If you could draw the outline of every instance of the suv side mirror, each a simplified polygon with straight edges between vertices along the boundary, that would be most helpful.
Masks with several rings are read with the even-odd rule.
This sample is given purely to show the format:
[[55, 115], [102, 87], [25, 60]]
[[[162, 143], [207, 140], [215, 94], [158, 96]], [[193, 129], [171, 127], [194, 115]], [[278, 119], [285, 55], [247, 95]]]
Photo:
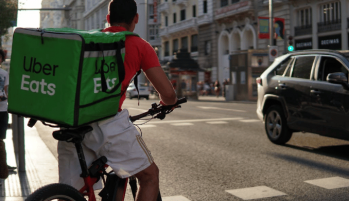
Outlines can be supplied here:
[[348, 80], [345, 74], [341, 72], [335, 72], [337, 73], [332, 73], [328, 74], [327, 78], [325, 79], [329, 82], [332, 83], [339, 84], [343, 85], [344, 88], [348, 90], [349, 90]]

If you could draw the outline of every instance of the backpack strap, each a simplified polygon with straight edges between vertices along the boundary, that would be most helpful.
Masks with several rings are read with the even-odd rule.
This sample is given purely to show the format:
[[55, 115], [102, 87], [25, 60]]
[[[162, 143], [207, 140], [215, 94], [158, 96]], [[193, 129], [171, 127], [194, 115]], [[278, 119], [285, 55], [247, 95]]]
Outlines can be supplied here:
[[[104, 92], [110, 94], [116, 91], [120, 86], [125, 78], [125, 71], [124, 62], [122, 58], [121, 51], [121, 50], [124, 46], [124, 41], [114, 42], [116, 49], [116, 59], [118, 67], [118, 69], [119, 81], [117, 85], [113, 87], [110, 91], [107, 91], [107, 86], [103, 68], [105, 60], [104, 59], [104, 54], [101, 66], [101, 84], [102, 92]], [[102, 43], [99, 43], [100, 48], [103, 53], [103, 47]]]

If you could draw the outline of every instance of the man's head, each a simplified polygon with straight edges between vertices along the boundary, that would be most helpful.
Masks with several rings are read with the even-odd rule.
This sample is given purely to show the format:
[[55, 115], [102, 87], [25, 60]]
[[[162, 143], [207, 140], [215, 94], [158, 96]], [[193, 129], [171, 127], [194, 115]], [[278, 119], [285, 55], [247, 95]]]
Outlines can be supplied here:
[[133, 0], [111, 0], [109, 4], [109, 14], [107, 15], [107, 19], [108, 23], [112, 26], [114, 26], [118, 25], [123, 26], [129, 30], [127, 31], [133, 31], [135, 27], [135, 26], [138, 22], [137, 5], [135, 1]]
[[1, 48], [0, 51], [0, 65], [4, 60], [5, 62], [5, 54], [3, 50]]

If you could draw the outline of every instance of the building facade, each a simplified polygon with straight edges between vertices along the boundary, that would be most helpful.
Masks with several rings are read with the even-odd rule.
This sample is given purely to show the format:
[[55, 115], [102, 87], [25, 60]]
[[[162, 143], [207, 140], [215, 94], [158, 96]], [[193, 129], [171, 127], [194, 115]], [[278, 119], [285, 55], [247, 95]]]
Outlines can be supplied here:
[[67, 23], [67, 27], [76, 29], [83, 30], [85, 29], [85, 24], [83, 19], [83, 15], [85, 10], [85, 1], [83, 0], [67, 0], [65, 5], [72, 9], [69, 11], [65, 11], [65, 16]]
[[162, 43], [162, 47], [161, 59], [166, 61], [170, 61], [175, 54], [179, 51], [190, 52], [192, 58], [197, 60], [198, 56], [198, 25], [197, 21], [198, 11], [198, 0], [161, 0], [161, 3], [158, 9], [161, 14], [161, 24], [160, 35]]
[[205, 72], [199, 72], [199, 81], [209, 82], [214, 81], [218, 79], [217, 74], [217, 69], [218, 63], [217, 56], [216, 51], [217, 53], [217, 44], [216, 23], [214, 23], [214, 12], [216, 5], [213, 0], [206, 0], [202, 1], [199, 1], [198, 6], [198, 16], [197, 18], [199, 38], [198, 51], [199, 54], [198, 59], [198, 63], [201, 68], [205, 70]]
[[[46, 11], [40, 11], [40, 28], [58, 28], [67, 27], [67, 22], [65, 16], [65, 11], [56, 11], [48, 10]], [[64, 4], [65, 4], [65, 0], [42, 0], [42, 8], [63, 8]]]
[[348, 49], [348, 2], [347, 0], [323, 1], [310, 0], [308, 1], [301, 1], [297, 0], [290, 3], [290, 11], [294, 17], [291, 19], [291, 35], [294, 36], [294, 45], [296, 50], [311, 49], [323, 49], [344, 50]]

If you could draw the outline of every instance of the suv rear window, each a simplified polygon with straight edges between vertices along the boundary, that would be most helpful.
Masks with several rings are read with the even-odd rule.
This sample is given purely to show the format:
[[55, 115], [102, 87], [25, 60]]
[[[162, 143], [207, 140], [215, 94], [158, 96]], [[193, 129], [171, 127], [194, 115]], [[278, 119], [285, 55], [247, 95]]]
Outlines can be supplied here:
[[302, 57], [297, 57], [295, 62], [291, 77], [307, 79], [310, 79], [311, 70], [312, 68], [315, 56], [300, 56]]
[[290, 57], [286, 59], [279, 64], [275, 69], [275, 75], [283, 75], [287, 67], [292, 60], [292, 58]]

